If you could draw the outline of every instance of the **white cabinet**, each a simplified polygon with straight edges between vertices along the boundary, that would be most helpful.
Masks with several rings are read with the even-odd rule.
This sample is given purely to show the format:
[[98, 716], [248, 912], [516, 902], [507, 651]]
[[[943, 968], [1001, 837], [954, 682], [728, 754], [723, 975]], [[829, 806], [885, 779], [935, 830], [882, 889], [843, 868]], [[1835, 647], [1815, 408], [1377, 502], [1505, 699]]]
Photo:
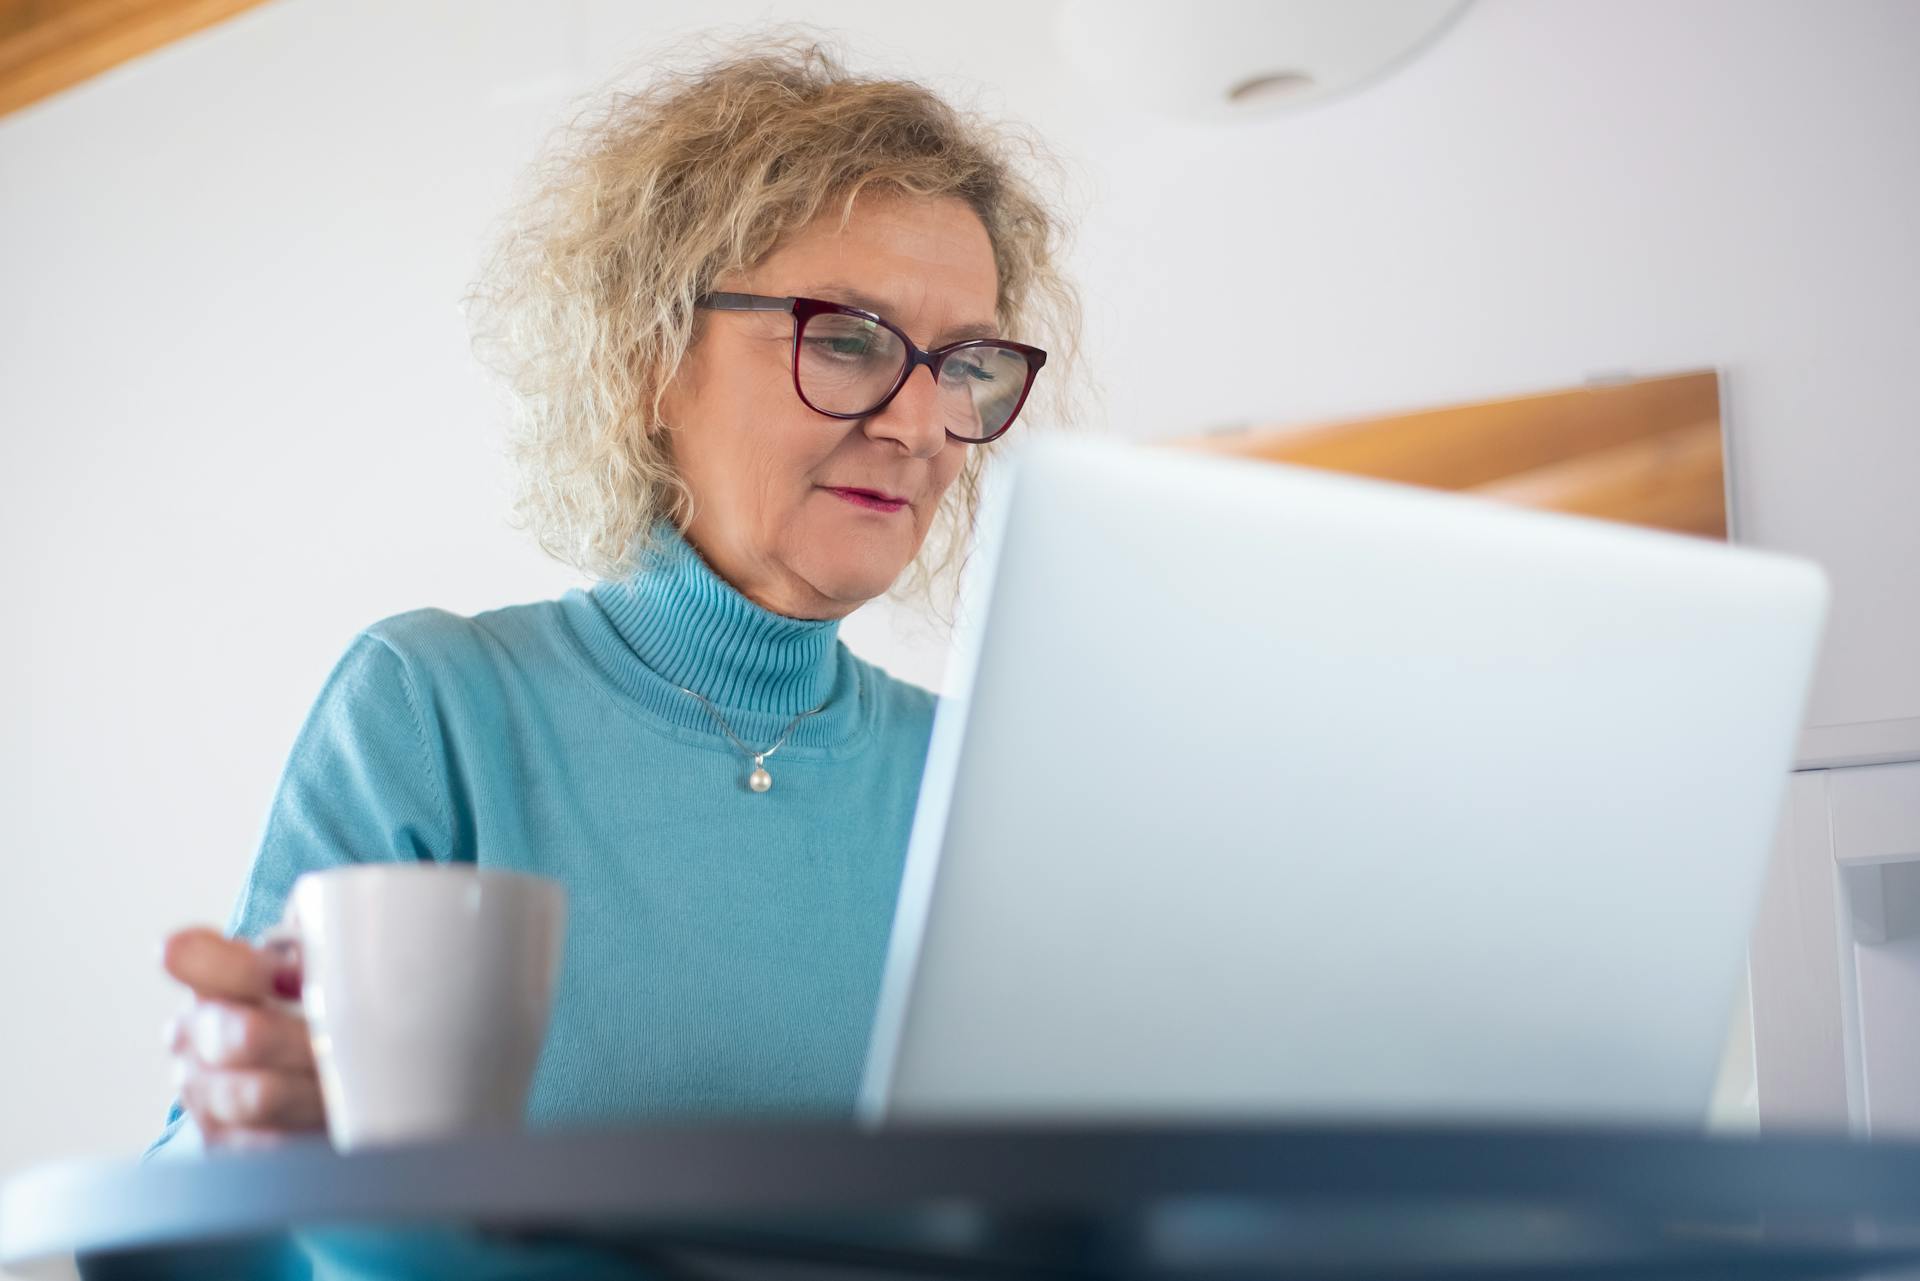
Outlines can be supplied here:
[[1801, 770], [1795, 774], [1749, 952], [1758, 1108], [1763, 1131], [1812, 1126], [1879, 1136], [1920, 1137], [1920, 760]]

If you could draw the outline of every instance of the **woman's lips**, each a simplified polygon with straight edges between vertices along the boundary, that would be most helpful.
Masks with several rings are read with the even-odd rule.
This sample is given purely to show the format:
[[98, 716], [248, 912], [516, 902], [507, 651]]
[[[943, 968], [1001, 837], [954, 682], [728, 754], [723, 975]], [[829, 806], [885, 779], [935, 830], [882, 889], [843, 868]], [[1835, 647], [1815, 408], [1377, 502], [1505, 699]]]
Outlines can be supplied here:
[[829, 487], [828, 492], [856, 506], [879, 512], [897, 512], [909, 505], [905, 499], [892, 499], [869, 490]]

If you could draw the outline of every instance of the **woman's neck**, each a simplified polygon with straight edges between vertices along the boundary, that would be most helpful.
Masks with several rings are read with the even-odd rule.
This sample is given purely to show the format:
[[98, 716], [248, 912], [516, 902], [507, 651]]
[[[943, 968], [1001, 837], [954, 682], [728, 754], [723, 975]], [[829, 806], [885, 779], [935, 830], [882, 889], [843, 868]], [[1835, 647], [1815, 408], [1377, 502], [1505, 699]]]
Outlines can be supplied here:
[[770, 610], [748, 598], [713, 570], [678, 530], [663, 522], [636, 570], [623, 581], [601, 584], [594, 593], [635, 655], [656, 674], [723, 707], [794, 715], [825, 703], [833, 692], [839, 619], [796, 618]]

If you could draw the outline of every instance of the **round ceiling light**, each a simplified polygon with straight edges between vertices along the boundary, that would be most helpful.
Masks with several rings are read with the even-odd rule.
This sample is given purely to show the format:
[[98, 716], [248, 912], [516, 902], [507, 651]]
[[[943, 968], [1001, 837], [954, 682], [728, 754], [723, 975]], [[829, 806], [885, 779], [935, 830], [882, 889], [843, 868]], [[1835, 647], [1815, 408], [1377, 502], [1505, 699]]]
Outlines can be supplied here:
[[1067, 0], [1057, 15], [1056, 34], [1069, 65], [1092, 88], [1116, 101], [1190, 118], [1235, 119], [1293, 109], [1355, 89], [1391, 71], [1430, 44], [1471, 0], [1195, 0], [1176, 6], [1161, 0]]

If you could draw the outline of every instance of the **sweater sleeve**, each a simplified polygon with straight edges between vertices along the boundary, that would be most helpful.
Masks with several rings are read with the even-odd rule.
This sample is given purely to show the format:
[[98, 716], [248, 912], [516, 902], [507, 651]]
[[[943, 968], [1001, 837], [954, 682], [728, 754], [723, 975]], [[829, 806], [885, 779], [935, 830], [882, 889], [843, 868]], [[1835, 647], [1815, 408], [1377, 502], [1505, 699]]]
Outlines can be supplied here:
[[[362, 862], [446, 860], [451, 856], [451, 810], [438, 763], [440, 753], [423, 717], [420, 697], [404, 660], [389, 643], [371, 632], [362, 632], [334, 667], [298, 734], [273, 798], [259, 847], [226, 928], [230, 936], [253, 938], [280, 920], [294, 881], [305, 872]], [[147, 1152], [152, 1157], [183, 1128], [184, 1112], [176, 1099], [163, 1132]]]
[[297, 737], [270, 808], [262, 840], [228, 927], [230, 935], [252, 937], [279, 921], [294, 881], [304, 872], [361, 862], [445, 860], [450, 854], [451, 814], [416, 688], [400, 655], [382, 638], [363, 631], [334, 668]]

